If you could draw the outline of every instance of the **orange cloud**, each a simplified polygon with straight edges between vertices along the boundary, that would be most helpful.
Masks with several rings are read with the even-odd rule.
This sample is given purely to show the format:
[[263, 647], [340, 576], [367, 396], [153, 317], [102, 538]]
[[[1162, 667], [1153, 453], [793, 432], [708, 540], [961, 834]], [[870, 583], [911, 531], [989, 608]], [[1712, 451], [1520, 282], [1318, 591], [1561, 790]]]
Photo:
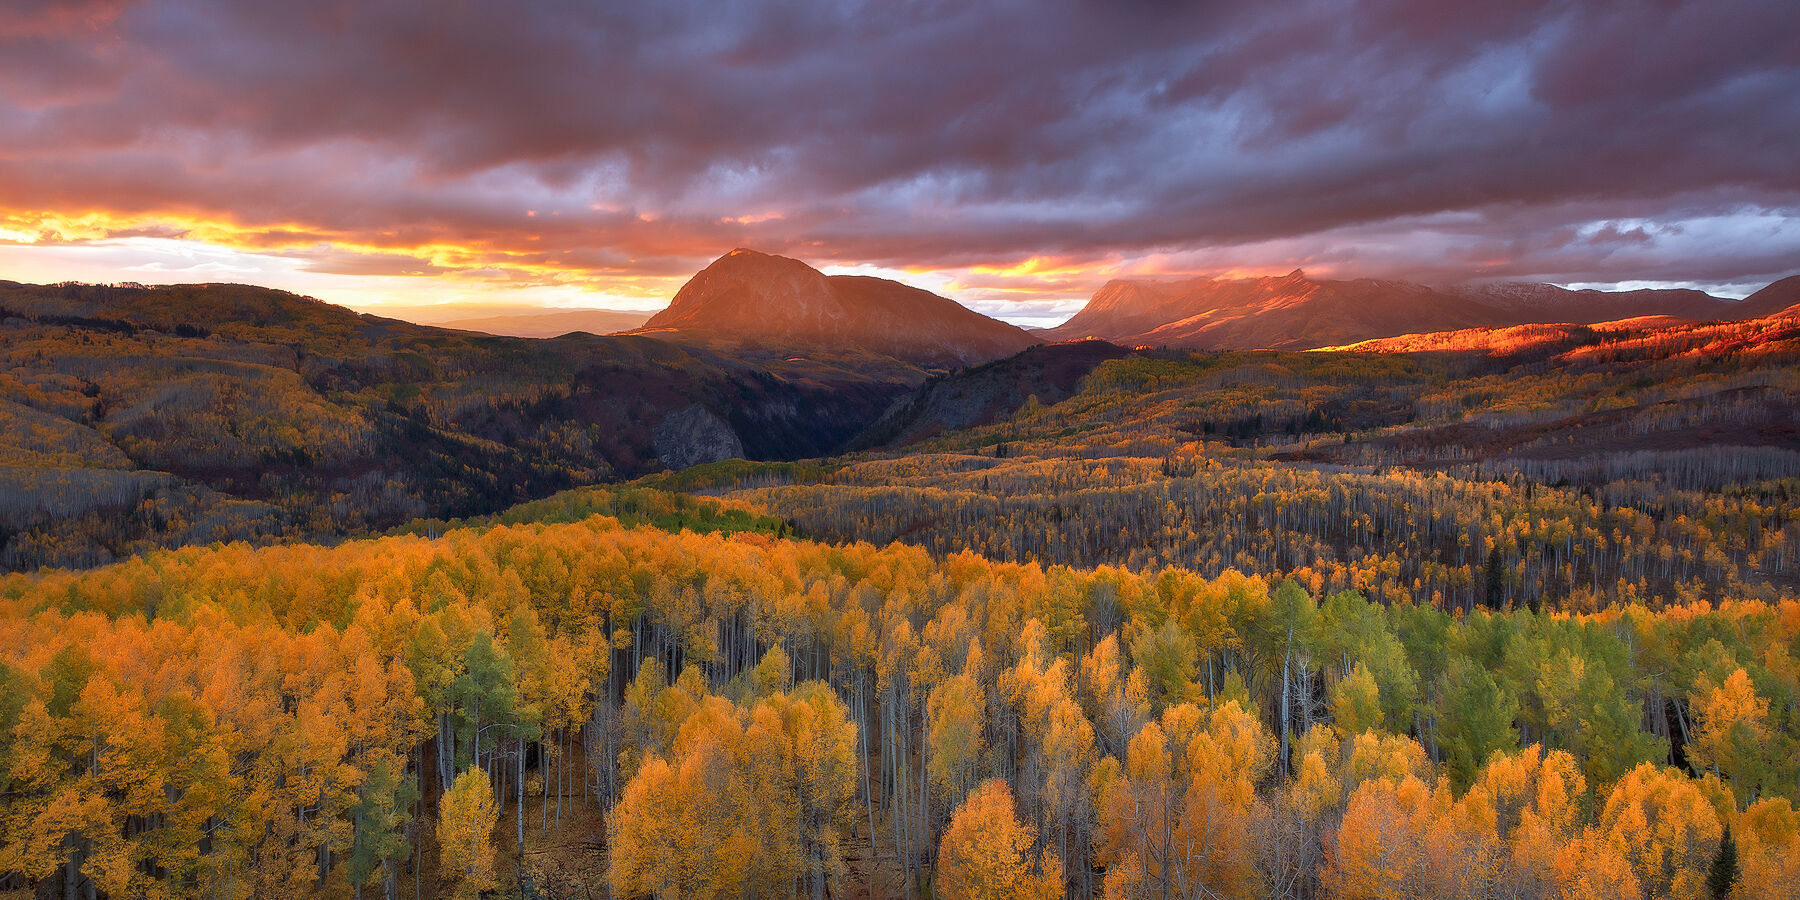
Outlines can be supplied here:
[[[443, 291], [485, 302], [528, 289], [558, 289], [558, 303], [569, 303], [569, 291], [590, 295], [593, 303], [662, 301], [673, 295], [685, 278], [722, 250], [710, 235], [686, 236], [671, 228], [659, 250], [688, 259], [674, 266], [637, 268], [632, 260], [561, 248], [570, 243], [565, 233], [548, 243], [540, 233], [507, 231], [452, 239], [427, 229], [413, 235], [384, 231], [365, 233], [332, 229], [296, 221], [247, 224], [186, 212], [154, 214], [92, 210], [74, 213], [33, 210], [0, 210], [0, 242], [44, 248], [94, 248], [142, 238], [191, 243], [281, 263], [297, 276], [310, 276], [301, 284], [280, 284], [280, 267], [263, 280], [290, 289], [324, 291], [324, 299], [365, 307], [394, 300], [421, 301]], [[921, 267], [884, 273], [974, 301], [1085, 296], [1117, 267], [1117, 261], [1038, 256], [1026, 260], [935, 269]], [[783, 213], [770, 211], [726, 218], [722, 221], [746, 226], [783, 220]], [[166, 279], [187, 277], [178, 269], [162, 273]], [[830, 262], [816, 257], [806, 260], [818, 265]], [[142, 273], [127, 272], [133, 280], [146, 278]]]

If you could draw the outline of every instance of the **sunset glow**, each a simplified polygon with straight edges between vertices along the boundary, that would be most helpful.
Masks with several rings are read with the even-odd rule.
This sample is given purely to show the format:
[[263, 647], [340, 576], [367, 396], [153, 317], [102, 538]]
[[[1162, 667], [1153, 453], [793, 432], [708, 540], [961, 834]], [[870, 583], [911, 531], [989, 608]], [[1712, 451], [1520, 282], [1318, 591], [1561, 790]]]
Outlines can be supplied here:
[[1740, 900], [1795, 896], [1800, 845], [1800, 0], [1333, 0], [0, 0], [0, 899], [192, 898], [1083, 900]]
[[25, 0], [0, 27], [0, 278], [144, 282], [246, 279], [369, 309], [454, 303], [616, 307], [661, 305], [696, 268], [733, 246], [750, 246], [832, 267], [898, 272], [993, 315], [1037, 323], [1114, 278], [1308, 272], [1330, 276], [1690, 284], [1737, 296], [1793, 270], [1800, 255], [1800, 178], [1790, 152], [1800, 141], [1800, 67], [1791, 51], [1791, 15], [1773, 3], [1683, 4], [1656, 22], [1599, 8], [1505, 4], [1455, 18], [1426, 3], [1315, 4], [1316, 9], [1065, 6], [1027, 12], [999, 7], [953, 14], [828, 2], [744, 10], [474, 6], [430, 17], [397, 2], [288, 6], [215, 0]]

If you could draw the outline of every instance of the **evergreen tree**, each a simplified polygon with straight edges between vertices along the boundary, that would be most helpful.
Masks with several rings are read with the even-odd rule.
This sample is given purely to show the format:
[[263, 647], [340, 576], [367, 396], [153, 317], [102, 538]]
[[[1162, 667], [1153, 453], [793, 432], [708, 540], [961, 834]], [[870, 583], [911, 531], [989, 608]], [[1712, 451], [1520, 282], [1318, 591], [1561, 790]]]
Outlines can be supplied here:
[[1485, 604], [1488, 608], [1499, 610], [1505, 603], [1505, 579], [1502, 559], [1498, 547], [1490, 550], [1486, 560], [1484, 576]]
[[1710, 866], [1707, 882], [1708, 895], [1714, 900], [1722, 900], [1730, 896], [1740, 876], [1736, 846], [1728, 823], [1724, 828], [1718, 850]]

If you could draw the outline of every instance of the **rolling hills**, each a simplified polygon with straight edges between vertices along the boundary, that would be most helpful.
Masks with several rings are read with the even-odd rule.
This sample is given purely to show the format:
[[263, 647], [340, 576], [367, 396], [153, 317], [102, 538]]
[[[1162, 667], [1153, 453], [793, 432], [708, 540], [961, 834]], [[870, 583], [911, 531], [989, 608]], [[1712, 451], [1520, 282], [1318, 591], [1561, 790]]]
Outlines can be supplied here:
[[1779, 280], [1748, 296], [1738, 305], [1734, 307], [1734, 318], [1743, 318], [1800, 313], [1800, 275]]

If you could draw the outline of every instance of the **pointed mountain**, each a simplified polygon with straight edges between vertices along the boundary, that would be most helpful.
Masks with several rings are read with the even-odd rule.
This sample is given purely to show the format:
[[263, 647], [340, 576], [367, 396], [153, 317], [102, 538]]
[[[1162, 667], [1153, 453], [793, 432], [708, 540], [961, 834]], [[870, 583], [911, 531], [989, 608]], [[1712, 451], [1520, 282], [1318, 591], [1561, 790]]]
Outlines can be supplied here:
[[1776, 281], [1732, 305], [1728, 317], [1736, 319], [1743, 319], [1775, 315], [1795, 311], [1795, 307], [1800, 305], [1800, 274]]
[[890, 280], [861, 276], [827, 276], [799, 260], [739, 248], [712, 262], [679, 290], [668, 308], [652, 317], [639, 332], [647, 335], [782, 348], [814, 348], [867, 351], [926, 366], [961, 366], [1002, 358], [1039, 343], [1040, 339], [1019, 328], [982, 315], [943, 297]]

